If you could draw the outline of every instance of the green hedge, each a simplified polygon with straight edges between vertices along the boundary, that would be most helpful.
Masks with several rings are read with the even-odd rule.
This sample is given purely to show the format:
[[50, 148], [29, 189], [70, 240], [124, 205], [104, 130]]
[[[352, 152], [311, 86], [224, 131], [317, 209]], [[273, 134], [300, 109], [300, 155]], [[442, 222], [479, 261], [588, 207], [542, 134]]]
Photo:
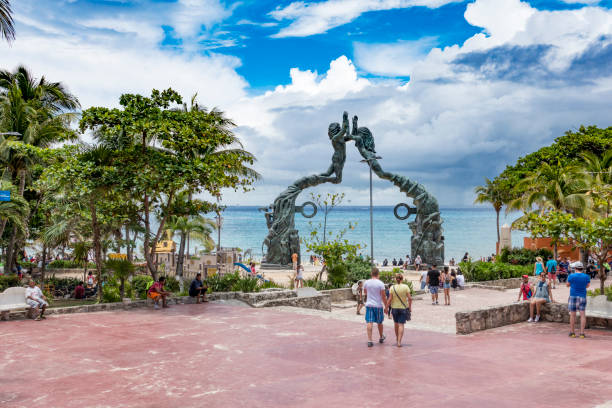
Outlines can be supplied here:
[[516, 248], [510, 249], [504, 248], [501, 253], [499, 257], [499, 261], [503, 263], [508, 263], [514, 265], [533, 265], [535, 262], [537, 256], [541, 256], [545, 263], [549, 256], [553, 256], [553, 253], [549, 249], [543, 248], [536, 250], [532, 250], [524, 248]]
[[513, 265], [501, 262], [490, 263], [488, 262], [476, 261], [478, 262], [461, 262], [459, 266], [467, 282], [477, 282], [521, 277], [523, 275], [531, 275], [533, 268], [531, 265]]
[[[48, 268], [53, 269], [67, 269], [80, 268], [84, 268], [84, 262], [75, 261], [69, 260], [54, 260], [48, 264]], [[88, 263], [88, 268], [95, 269], [96, 265], [92, 262]]]
[[12, 275], [0, 275], [0, 292], [1, 292], [10, 287], [20, 286], [18, 276], [14, 274], [10, 274]]

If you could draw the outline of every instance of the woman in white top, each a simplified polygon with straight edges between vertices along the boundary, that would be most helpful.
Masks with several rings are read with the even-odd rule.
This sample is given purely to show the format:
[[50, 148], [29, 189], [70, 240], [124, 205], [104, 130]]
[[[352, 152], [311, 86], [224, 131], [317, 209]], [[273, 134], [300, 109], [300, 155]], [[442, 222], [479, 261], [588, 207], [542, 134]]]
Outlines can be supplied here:
[[302, 287], [303, 287], [303, 274], [304, 268], [302, 265], [298, 265], [297, 268], [297, 272], [295, 280], [296, 284], [295, 285], [296, 289]]
[[414, 261], [415, 265], [416, 272], [420, 270], [420, 266], [422, 262], [420, 255], [417, 255]]

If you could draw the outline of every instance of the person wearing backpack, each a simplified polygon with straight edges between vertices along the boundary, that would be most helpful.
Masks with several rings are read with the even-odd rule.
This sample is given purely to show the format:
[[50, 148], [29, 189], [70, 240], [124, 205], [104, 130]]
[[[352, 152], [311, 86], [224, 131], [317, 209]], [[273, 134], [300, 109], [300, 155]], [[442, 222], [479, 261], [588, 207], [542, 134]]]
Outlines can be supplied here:
[[529, 284], [529, 279], [528, 275], [523, 275], [522, 277], [523, 281], [520, 287], [517, 301], [518, 303], [521, 299], [521, 294], [523, 298], [523, 301], [529, 301], [533, 295], [532, 290]]
[[390, 288], [390, 292], [387, 304], [387, 308], [390, 309], [393, 317], [396, 337], [396, 343], [397, 347], [402, 347], [402, 341], [405, 322], [411, 319], [411, 311], [412, 299], [410, 293], [410, 289], [407, 285], [402, 283], [403, 279], [403, 275], [399, 273], [394, 277], [397, 283]]

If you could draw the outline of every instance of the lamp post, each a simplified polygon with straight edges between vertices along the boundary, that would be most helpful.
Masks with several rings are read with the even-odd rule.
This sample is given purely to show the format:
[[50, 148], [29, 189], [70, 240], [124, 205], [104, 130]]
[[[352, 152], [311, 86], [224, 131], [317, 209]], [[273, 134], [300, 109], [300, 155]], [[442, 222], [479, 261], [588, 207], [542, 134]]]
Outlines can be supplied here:
[[374, 267], [374, 256], [373, 233], [373, 195], [372, 172], [372, 161], [382, 159], [382, 157], [376, 156], [369, 159], [365, 159], [360, 161], [367, 163], [369, 167], [369, 171], [370, 193], [370, 229], [371, 263], [372, 267]]

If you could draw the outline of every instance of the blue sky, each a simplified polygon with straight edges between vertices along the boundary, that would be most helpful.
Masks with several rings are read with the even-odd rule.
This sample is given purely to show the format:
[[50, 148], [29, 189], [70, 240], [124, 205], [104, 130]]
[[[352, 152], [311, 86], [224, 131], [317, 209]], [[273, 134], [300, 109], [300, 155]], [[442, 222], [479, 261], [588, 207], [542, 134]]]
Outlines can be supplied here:
[[[37, 75], [64, 82], [80, 97], [83, 106], [116, 105], [121, 92], [149, 93], [152, 88], [174, 87], [187, 97], [196, 92], [201, 103], [223, 109], [237, 124], [236, 132], [259, 160], [256, 167], [264, 177], [248, 195], [226, 191], [227, 204], [266, 204], [298, 177], [327, 169], [332, 150], [326, 135], [327, 123], [340, 120], [343, 110], [360, 116], [360, 125], [371, 127], [386, 169], [417, 179], [435, 193], [444, 206], [469, 206], [473, 200], [473, 188], [486, 177], [492, 177], [519, 156], [551, 142], [566, 130], [589, 124], [610, 127], [609, 110], [612, 91], [612, 0], [469, 0], [322, 0], [318, 1], [122, 0], [78, 0], [54, 1], [22, 0], [13, 2], [18, 38], [12, 46], [0, 45], [0, 67], [11, 69], [23, 62]], [[367, 174], [353, 148], [349, 147], [343, 185], [322, 187], [318, 191], [345, 191], [353, 204], [367, 203]], [[378, 204], [394, 204], [403, 198], [392, 186], [376, 182]]]

